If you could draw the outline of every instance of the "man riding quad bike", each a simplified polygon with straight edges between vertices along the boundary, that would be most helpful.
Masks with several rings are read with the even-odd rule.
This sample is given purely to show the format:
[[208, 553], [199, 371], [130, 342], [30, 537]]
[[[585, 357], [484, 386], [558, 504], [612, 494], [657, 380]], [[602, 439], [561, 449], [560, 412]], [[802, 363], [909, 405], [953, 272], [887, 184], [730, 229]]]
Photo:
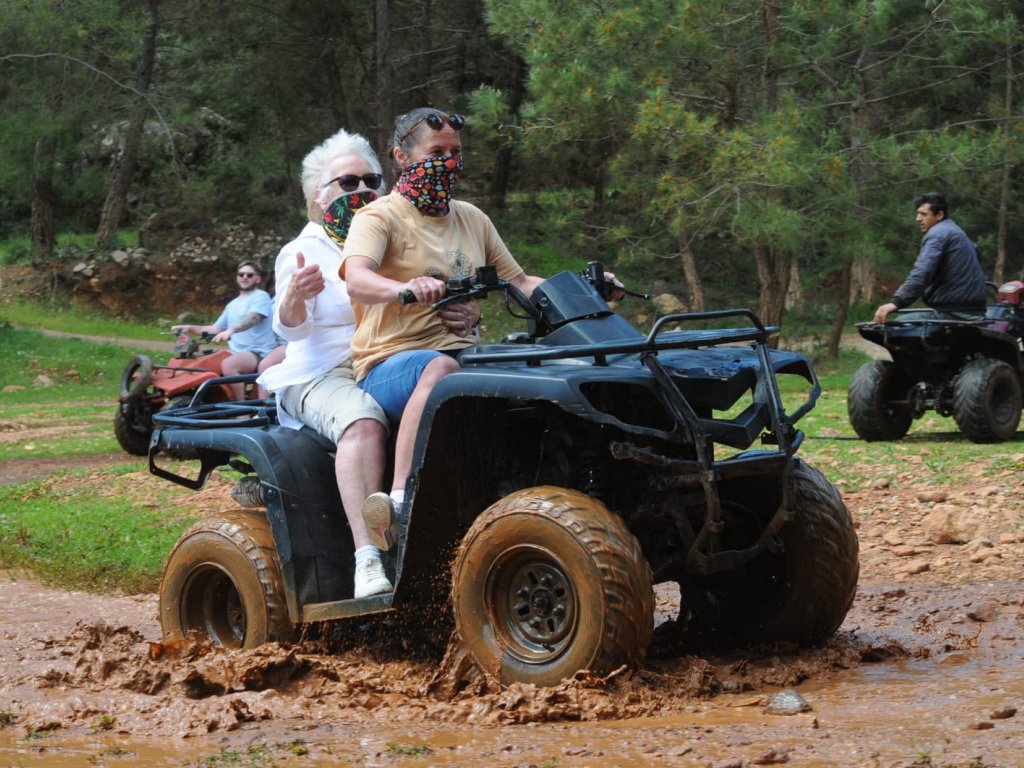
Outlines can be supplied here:
[[[795, 423], [814, 406], [821, 389], [807, 357], [769, 348], [768, 340], [779, 329], [765, 326], [748, 309], [676, 314], [659, 319], [646, 336], [613, 312], [603, 297], [611, 288], [596, 262], [584, 273], [562, 272], [525, 296], [487, 267], [449, 283], [449, 296], [437, 304], [499, 294], [527, 323], [527, 332], [497, 344], [481, 344], [461, 352], [461, 369], [444, 377], [433, 390], [421, 420], [405, 504], [394, 524], [386, 565], [394, 592], [353, 600], [353, 547], [340, 504], [329, 442], [310, 431], [277, 427], [272, 406], [224, 402], [159, 413], [150, 451], [150, 470], [162, 478], [199, 489], [218, 466], [243, 473], [232, 495], [246, 508], [202, 520], [184, 533], [167, 560], [160, 588], [160, 616], [166, 639], [197, 636], [231, 648], [293, 638], [300, 625], [388, 611], [403, 613], [436, 634], [454, 624], [458, 639], [479, 668], [500, 681], [551, 685], [583, 668], [601, 674], [642, 660], [653, 633], [654, 583], [676, 581], [682, 594], [679, 618], [669, 626], [692, 644], [819, 643], [840, 626], [853, 600], [858, 576], [858, 545], [849, 511], [825, 476], [795, 456], [804, 436]], [[189, 478], [156, 463], [160, 452], [193, 449], [201, 467]], [[783, 374], [801, 386], [793, 411], [786, 408], [777, 378]], [[701, 329], [713, 320], [733, 327]]]
[[912, 422], [930, 411], [954, 418], [961, 432], [974, 443], [1002, 442], [1014, 437], [1021, 417], [1024, 364], [1021, 353], [1024, 336], [1024, 307], [1020, 306], [1024, 283], [1015, 280], [998, 287], [997, 302], [977, 319], [957, 319], [933, 310], [905, 310], [893, 321], [857, 324], [861, 336], [887, 349], [893, 360], [873, 360], [860, 367], [851, 379], [847, 400], [850, 422], [858, 436], [869, 441], [898, 440], [907, 433]]
[[[208, 381], [222, 376], [222, 361], [232, 353], [225, 349], [201, 348], [200, 341], [209, 342], [213, 336], [205, 332], [197, 338], [187, 333], [177, 333], [172, 356], [167, 365], [155, 364], [149, 355], [135, 354], [122, 372], [119, 387], [119, 402], [114, 421], [114, 434], [121, 447], [130, 454], [140, 456], [147, 455], [153, 430], [153, 415], [159, 411], [187, 406], [201, 385]], [[232, 389], [222, 381], [206, 393], [207, 402], [224, 401], [233, 399]]]

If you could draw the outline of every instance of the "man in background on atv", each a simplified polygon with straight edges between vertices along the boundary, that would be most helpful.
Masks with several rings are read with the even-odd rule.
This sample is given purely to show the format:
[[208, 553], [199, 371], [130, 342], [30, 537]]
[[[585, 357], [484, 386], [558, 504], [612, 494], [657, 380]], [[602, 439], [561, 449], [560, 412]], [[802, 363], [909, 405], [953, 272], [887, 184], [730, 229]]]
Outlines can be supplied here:
[[[350, 344], [355, 328], [355, 318], [346, 287], [339, 274], [343, 251], [354, 212], [376, 198], [384, 189], [381, 165], [366, 138], [341, 130], [313, 149], [302, 161], [302, 185], [306, 200], [308, 222], [300, 234], [280, 251], [275, 267], [278, 295], [273, 327], [288, 343], [284, 362], [261, 376], [260, 382], [277, 394], [279, 421], [284, 427], [299, 428], [305, 424], [337, 444], [335, 467], [339, 493], [352, 534], [355, 553], [354, 597], [359, 598], [394, 591], [384, 571], [380, 549], [372, 543], [360, 512], [364, 498], [382, 488], [388, 420], [376, 400], [357, 386], [352, 370]], [[475, 302], [441, 317], [441, 322], [461, 328], [479, 318], [479, 308]]]
[[874, 318], [875, 323], [883, 323], [891, 312], [909, 306], [920, 297], [933, 310], [957, 319], [974, 319], [984, 316], [987, 288], [976, 246], [953, 220], [949, 218], [948, 205], [942, 193], [930, 192], [915, 198], [916, 218], [923, 235], [918, 256], [909, 275], [895, 293], [891, 302], [881, 305], [876, 311]]
[[[171, 330], [178, 332], [214, 334], [213, 342], [227, 342], [229, 349], [233, 354], [226, 358], [222, 365], [222, 373], [226, 376], [242, 375], [256, 372], [260, 362], [278, 346], [272, 327], [272, 300], [268, 293], [259, 287], [262, 280], [262, 269], [255, 261], [245, 261], [238, 265], [236, 279], [240, 292], [236, 298], [229, 302], [220, 316], [213, 324], [203, 326], [193, 325], [174, 325]], [[243, 400], [245, 395], [243, 383], [230, 384], [235, 400]]]

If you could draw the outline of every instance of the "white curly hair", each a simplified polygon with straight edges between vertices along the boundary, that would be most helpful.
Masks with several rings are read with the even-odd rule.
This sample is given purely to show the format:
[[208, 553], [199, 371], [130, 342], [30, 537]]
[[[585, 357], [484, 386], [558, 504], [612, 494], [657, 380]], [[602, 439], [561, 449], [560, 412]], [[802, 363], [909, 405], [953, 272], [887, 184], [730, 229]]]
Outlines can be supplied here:
[[[337, 159], [345, 155], [358, 154], [365, 158], [375, 173], [382, 174], [382, 165], [369, 142], [363, 135], [351, 133], [341, 129], [310, 151], [303, 160], [301, 180], [304, 197], [307, 205], [307, 214], [310, 221], [317, 223], [322, 222], [322, 212], [317, 200], [318, 192], [322, 185], [329, 181], [330, 168]], [[381, 187], [377, 190], [378, 194], [384, 194], [387, 186], [383, 181]]]

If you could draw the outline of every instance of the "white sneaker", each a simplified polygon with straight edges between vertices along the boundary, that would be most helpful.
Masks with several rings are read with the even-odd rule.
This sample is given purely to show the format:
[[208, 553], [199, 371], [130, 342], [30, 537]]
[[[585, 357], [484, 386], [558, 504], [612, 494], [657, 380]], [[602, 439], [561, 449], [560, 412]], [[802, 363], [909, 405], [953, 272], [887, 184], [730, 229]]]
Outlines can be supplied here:
[[361, 514], [367, 529], [370, 542], [380, 550], [386, 551], [394, 545], [394, 538], [391, 529], [395, 516], [394, 503], [389, 494], [385, 492], [377, 492], [372, 494], [365, 499], [361, 508]]
[[379, 557], [371, 557], [356, 567], [354, 575], [354, 598], [362, 598], [374, 595], [393, 592], [393, 586], [385, 574], [383, 564]]

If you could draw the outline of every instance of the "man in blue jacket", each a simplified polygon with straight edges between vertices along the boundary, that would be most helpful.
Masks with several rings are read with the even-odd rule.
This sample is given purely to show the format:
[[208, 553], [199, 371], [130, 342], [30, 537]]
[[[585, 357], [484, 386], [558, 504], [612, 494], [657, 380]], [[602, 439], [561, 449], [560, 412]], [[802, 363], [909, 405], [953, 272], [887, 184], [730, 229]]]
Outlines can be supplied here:
[[953, 220], [949, 218], [947, 202], [941, 193], [931, 192], [915, 198], [916, 219], [923, 234], [919, 253], [910, 273], [895, 293], [891, 301], [882, 305], [875, 312], [874, 321], [881, 324], [891, 312], [908, 306], [921, 297], [930, 308], [951, 317], [965, 319], [984, 316], [987, 291], [985, 278], [976, 246]]

